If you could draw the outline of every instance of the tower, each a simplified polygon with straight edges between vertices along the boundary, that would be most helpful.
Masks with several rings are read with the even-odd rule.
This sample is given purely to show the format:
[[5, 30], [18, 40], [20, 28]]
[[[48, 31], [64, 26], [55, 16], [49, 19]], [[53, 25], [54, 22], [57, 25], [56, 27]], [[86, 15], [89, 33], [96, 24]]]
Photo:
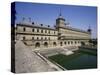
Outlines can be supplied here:
[[61, 10], [59, 16], [56, 20], [56, 28], [63, 27], [65, 27], [65, 19], [62, 17]]

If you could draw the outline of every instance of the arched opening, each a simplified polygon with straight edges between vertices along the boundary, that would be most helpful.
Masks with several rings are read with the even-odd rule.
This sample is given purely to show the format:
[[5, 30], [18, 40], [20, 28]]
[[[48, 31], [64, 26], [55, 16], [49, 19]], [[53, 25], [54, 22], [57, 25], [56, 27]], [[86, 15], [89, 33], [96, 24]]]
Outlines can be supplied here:
[[71, 41], [71, 44], [73, 44], [73, 41]]
[[77, 44], [77, 42], [75, 40], [75, 44]]
[[60, 42], [60, 46], [62, 46], [62, 42]]
[[86, 44], [83, 42], [81, 42], [81, 45], [84, 46]]
[[63, 43], [66, 45], [66, 42]]
[[23, 40], [25, 40], [25, 37], [23, 37]]
[[53, 45], [56, 46], [57, 45], [56, 42], [53, 42]]
[[68, 44], [70, 44], [70, 41], [68, 41]]
[[48, 43], [46, 42], [44, 42], [44, 46], [47, 47], [48, 47]]
[[35, 45], [36, 49], [38, 47], [40, 47], [40, 43], [38, 41]]

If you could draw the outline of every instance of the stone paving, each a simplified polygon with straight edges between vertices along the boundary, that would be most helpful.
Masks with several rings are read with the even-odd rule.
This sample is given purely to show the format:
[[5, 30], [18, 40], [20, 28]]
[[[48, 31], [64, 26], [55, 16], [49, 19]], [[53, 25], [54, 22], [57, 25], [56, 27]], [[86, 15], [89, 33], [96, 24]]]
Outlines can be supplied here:
[[17, 41], [15, 45], [15, 72], [17, 73], [21, 73], [36, 72], [44, 72], [51, 71], [55, 71], [55, 69], [53, 68], [45, 62], [38, 56], [33, 52], [31, 52], [33, 51], [29, 49], [31, 48], [29, 48], [22, 43], [24, 42], [18, 41]]
[[21, 73], [36, 72], [42, 72], [55, 71], [62, 70], [60, 66], [59, 68], [60, 65], [56, 63], [57, 64], [53, 63], [41, 55], [36, 54], [39, 53], [45, 55], [46, 57], [61, 53], [66, 55], [73, 54], [73, 52], [69, 52], [68, 50], [64, 48], [65, 49], [61, 48], [52, 48], [39, 50], [35, 50], [30, 47], [26, 45], [21, 41], [20, 40], [16, 42], [15, 47], [15, 72], [17, 73]]

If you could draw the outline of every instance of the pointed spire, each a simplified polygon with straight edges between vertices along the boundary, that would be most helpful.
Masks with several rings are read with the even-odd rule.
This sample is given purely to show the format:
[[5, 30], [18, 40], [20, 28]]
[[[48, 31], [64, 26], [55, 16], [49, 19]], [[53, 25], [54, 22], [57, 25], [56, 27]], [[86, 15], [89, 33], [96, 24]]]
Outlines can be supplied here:
[[89, 24], [88, 32], [92, 33], [91, 32], [91, 26]]
[[60, 10], [60, 12], [59, 16], [62, 16], [61, 12], [61, 8]]
[[25, 17], [24, 18], [23, 16], [22, 21], [25, 21]]
[[59, 14], [59, 18], [62, 18], [62, 15], [61, 10], [60, 8]]
[[91, 29], [91, 26], [89, 24], [89, 29]]
[[29, 22], [31, 22], [31, 18], [29, 16]]

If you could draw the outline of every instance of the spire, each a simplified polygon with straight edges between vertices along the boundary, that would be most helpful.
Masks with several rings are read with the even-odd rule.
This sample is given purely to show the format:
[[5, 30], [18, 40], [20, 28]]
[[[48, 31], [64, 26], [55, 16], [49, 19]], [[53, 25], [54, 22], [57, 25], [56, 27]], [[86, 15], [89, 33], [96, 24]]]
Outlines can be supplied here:
[[59, 18], [62, 18], [62, 15], [61, 10], [60, 8], [59, 14]]
[[31, 18], [29, 16], [29, 22], [31, 22]]
[[91, 26], [89, 24], [88, 32], [92, 33], [91, 32]]
[[25, 17], [24, 18], [23, 16], [22, 21], [25, 21]]
[[59, 16], [62, 16], [61, 12], [61, 8], [60, 10], [60, 12]]
[[89, 24], [89, 29], [91, 29], [91, 26]]

